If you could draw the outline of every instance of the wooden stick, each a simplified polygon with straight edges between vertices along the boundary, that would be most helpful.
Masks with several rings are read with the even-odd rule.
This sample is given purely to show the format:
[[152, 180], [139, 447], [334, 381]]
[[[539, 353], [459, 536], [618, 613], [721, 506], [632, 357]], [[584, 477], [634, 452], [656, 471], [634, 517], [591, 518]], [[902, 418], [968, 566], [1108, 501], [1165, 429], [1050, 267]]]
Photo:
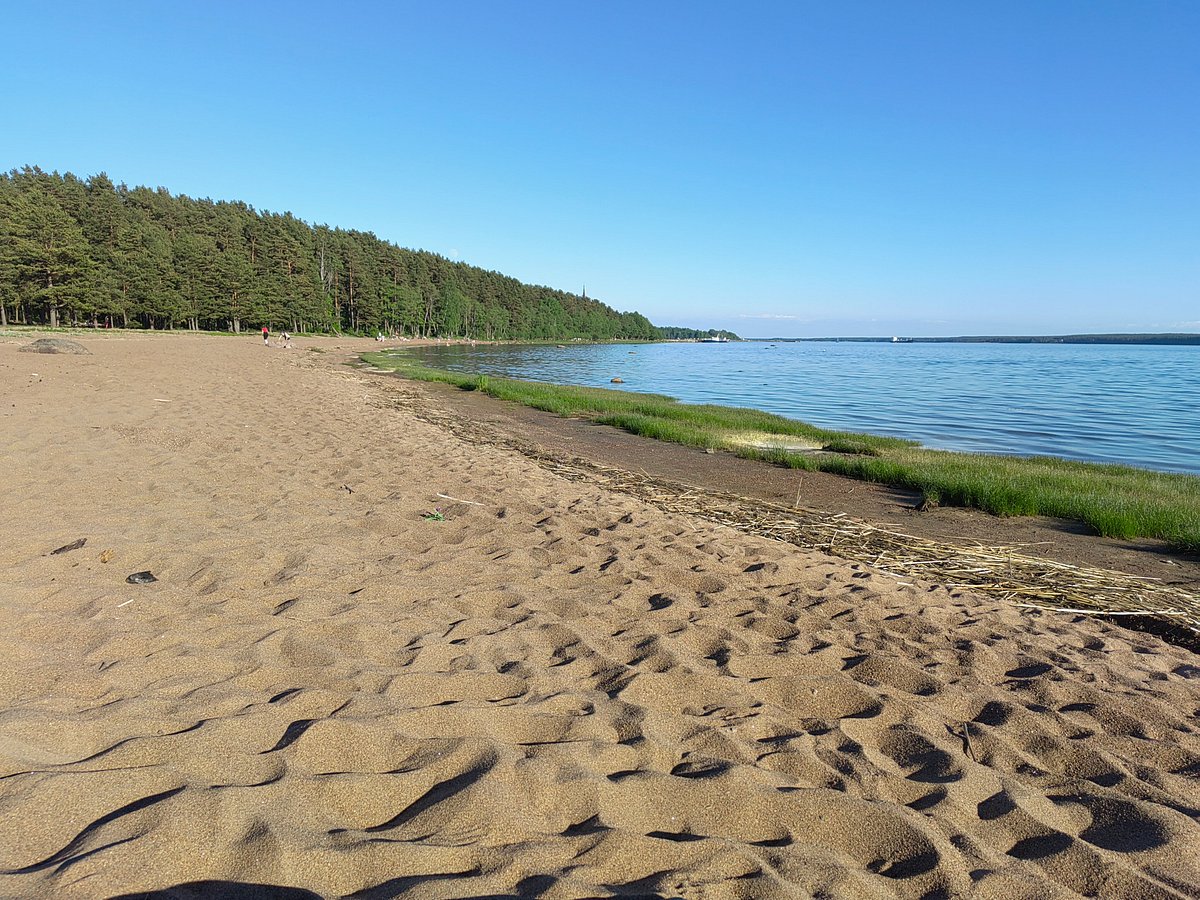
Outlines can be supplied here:
[[443, 493], [437, 493], [436, 496], [441, 498], [464, 504], [477, 505], [481, 506], [485, 504], [474, 501], [464, 500], [447, 495]]

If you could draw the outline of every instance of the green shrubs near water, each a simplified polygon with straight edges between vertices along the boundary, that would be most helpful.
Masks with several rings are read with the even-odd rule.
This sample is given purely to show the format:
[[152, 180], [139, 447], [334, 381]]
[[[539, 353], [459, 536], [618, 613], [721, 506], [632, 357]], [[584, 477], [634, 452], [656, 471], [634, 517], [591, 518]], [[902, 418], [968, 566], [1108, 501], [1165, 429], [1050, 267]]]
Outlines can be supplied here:
[[1043, 515], [1083, 522], [1102, 535], [1122, 539], [1157, 538], [1183, 550], [1200, 550], [1200, 477], [1157, 472], [1128, 466], [1091, 464], [1050, 457], [1028, 458], [931, 450], [905, 439], [820, 429], [803, 422], [751, 409], [683, 403], [667, 396], [574, 386], [565, 386], [433, 369], [389, 353], [368, 353], [363, 360], [419, 380], [443, 382], [567, 417], [583, 418], [656, 439], [707, 449], [719, 449], [793, 468], [834, 473], [866, 481], [910, 488], [943, 505], [974, 507], [1000, 516]]

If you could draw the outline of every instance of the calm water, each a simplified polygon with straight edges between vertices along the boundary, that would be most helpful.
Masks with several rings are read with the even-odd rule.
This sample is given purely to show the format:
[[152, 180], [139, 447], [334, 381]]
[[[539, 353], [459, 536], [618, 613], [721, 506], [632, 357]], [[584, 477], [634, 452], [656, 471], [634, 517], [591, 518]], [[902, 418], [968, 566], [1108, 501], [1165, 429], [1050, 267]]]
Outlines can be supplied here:
[[708, 402], [757, 408], [831, 428], [908, 437], [934, 448], [1025, 455], [1045, 454], [1090, 461], [1127, 463], [1157, 469], [1200, 474], [1200, 347], [967, 344], [818, 343], [755, 343], [505, 347], [441, 347], [412, 351], [433, 366], [550, 382], [609, 387], [611, 377], [623, 378], [622, 390], [664, 393], [688, 402]]

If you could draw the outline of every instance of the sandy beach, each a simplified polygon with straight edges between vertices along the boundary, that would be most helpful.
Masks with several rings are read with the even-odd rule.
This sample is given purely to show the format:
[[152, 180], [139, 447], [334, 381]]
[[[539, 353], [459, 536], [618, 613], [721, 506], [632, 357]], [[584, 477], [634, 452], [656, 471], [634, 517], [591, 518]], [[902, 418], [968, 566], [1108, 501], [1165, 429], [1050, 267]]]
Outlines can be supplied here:
[[[346, 367], [348, 354], [378, 348], [374, 341], [302, 339], [289, 351], [244, 337], [115, 334], [77, 337], [90, 356], [19, 353], [30, 337], [0, 337], [0, 893], [12, 898], [187, 897], [764, 897], [1200, 897], [1200, 659], [1187, 649], [1094, 618], [1028, 612], [968, 590], [888, 577], [865, 566], [661, 510], [586, 482], [564, 480], [522, 455], [465, 440], [414, 413], [449, 402], [440, 390]], [[126, 582], [146, 570], [153, 583]]]

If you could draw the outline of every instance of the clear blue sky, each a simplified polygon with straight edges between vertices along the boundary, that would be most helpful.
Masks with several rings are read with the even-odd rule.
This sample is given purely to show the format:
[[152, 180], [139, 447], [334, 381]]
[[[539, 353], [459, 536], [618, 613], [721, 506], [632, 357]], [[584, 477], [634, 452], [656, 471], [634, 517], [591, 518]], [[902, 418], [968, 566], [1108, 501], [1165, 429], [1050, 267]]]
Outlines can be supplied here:
[[1200, 331], [1200, 2], [758, 2], [487, 2], [9, 4], [3, 14], [4, 52], [0, 57], [0, 167], [28, 164], [250, 204], [375, 234], [536, 282], [587, 292], [620, 309], [638, 309], [660, 324], [728, 327], [747, 335], [1031, 333], [1099, 331]]

